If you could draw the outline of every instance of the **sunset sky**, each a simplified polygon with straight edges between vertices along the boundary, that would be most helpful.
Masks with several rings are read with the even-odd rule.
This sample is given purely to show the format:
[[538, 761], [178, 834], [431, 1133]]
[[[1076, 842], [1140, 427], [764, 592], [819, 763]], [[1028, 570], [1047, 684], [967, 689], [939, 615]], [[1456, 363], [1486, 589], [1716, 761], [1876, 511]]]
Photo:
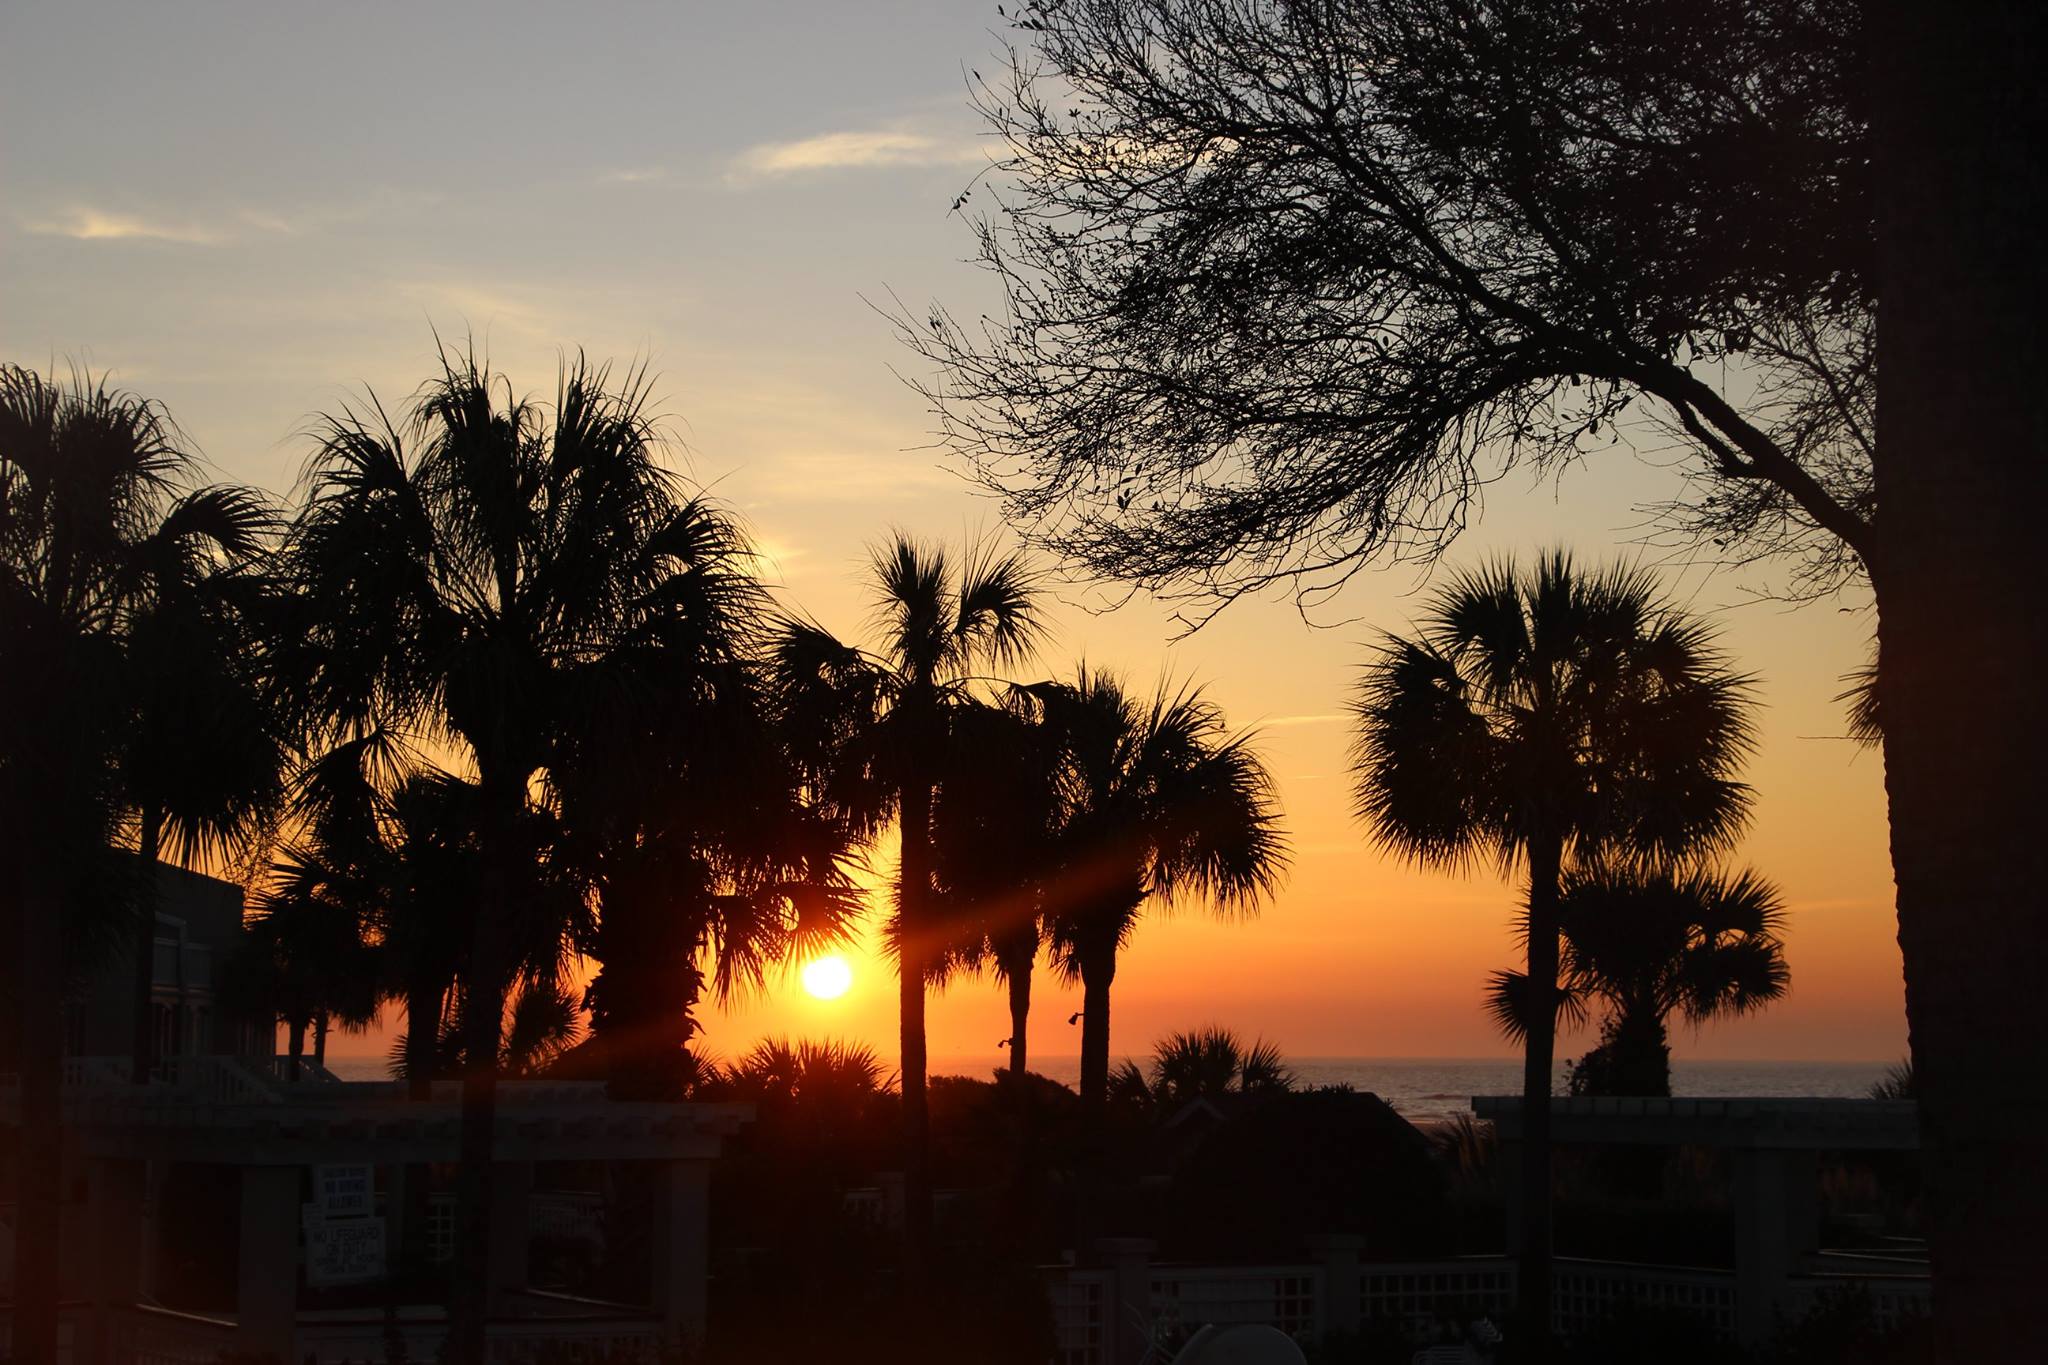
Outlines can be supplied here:
[[[688, 471], [745, 518], [787, 598], [846, 636], [861, 630], [864, 549], [894, 527], [954, 542], [1000, 517], [928, 448], [930, 419], [895, 373], [915, 366], [874, 306], [942, 299], [964, 314], [993, 303], [952, 202], [989, 160], [964, 85], [1002, 42], [992, 0], [734, 5], [655, 3], [594, 17], [576, 4], [12, 4], [0, 22], [0, 358], [46, 368], [77, 359], [166, 404], [223, 476], [288, 491], [307, 452], [306, 419], [368, 386], [395, 405], [433, 366], [433, 336], [473, 333], [519, 388], [550, 392], [562, 349], [653, 365]], [[1224, 924], [1193, 913], [1147, 923], [1119, 967], [1112, 1012], [1116, 1051], [1141, 1052], [1163, 1031], [1214, 1021], [1266, 1036], [1294, 1055], [1504, 1056], [1479, 1007], [1487, 972], [1510, 963], [1513, 892], [1492, 878], [1420, 873], [1376, 854], [1348, 812], [1346, 696], [1377, 631], [1404, 626], [1427, 580], [1415, 566], [1369, 572], [1306, 622], [1287, 598], [1245, 602], [1178, 644], [1167, 610], [1145, 601], [1102, 615], [1100, 591], [1064, 583], [1043, 671], [1065, 673], [1082, 657], [1147, 687], [1163, 674], [1205, 682], [1235, 723], [1253, 727], [1279, 782], [1295, 864], [1280, 896], [1254, 921]], [[1881, 1059], [1906, 1047], [1879, 759], [1841, 740], [1840, 675], [1862, 662], [1869, 621], [1857, 600], [1791, 609], [1758, 597], [1771, 579], [1669, 566], [1669, 589], [1714, 619], [1762, 698], [1755, 826], [1738, 855], [1781, 884], [1790, 904], [1791, 997], [1760, 1016], [1675, 1038], [1679, 1056]], [[1566, 543], [1588, 558], [1638, 552], [1643, 507], [1678, 487], [1668, 459], [1620, 446], [1592, 453], [1557, 484], [1504, 478], [1455, 558]], [[704, 1022], [712, 1050], [728, 1057], [765, 1033], [858, 1036], [894, 1057], [895, 987], [864, 945], [845, 997], [816, 1002], [789, 980]], [[995, 1064], [1008, 1023], [994, 986], [965, 980], [933, 1002], [932, 1052]], [[1030, 1042], [1040, 1056], [1076, 1053], [1078, 994], [1041, 977]], [[379, 1041], [337, 1039], [336, 1051], [382, 1050]]]

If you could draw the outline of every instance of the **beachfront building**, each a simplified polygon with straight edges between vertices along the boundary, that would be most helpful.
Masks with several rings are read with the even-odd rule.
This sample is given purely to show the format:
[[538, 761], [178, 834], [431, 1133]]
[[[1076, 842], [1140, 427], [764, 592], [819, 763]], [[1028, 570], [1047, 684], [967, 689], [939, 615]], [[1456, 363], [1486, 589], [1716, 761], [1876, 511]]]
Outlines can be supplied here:
[[[412, 1361], [437, 1358], [452, 1232], [451, 1178], [459, 1139], [458, 1096], [448, 1084], [427, 1102], [408, 1101], [398, 1084], [344, 1082], [310, 1075], [295, 1084], [220, 1066], [175, 1086], [75, 1088], [65, 1098], [80, 1187], [65, 1234], [83, 1253], [65, 1290], [73, 1362], [112, 1365], [144, 1358], [162, 1365], [214, 1365], [223, 1351], [323, 1364], [384, 1358], [395, 1335]], [[492, 1358], [514, 1363], [544, 1349], [591, 1354], [665, 1348], [700, 1338], [705, 1318], [706, 1177], [723, 1139], [747, 1116], [744, 1105], [613, 1104], [598, 1083], [512, 1082], [500, 1088], [489, 1273]], [[638, 1264], [605, 1267], [620, 1290], [603, 1296], [549, 1287], [565, 1255], [597, 1266], [625, 1243]]]
[[[162, 863], [157, 868], [155, 926], [149, 1009], [153, 1056], [161, 1068], [175, 1068], [180, 1058], [234, 1056], [259, 1064], [274, 1052], [275, 1023], [269, 1016], [249, 1011], [227, 987], [230, 964], [243, 938], [243, 892], [237, 885]], [[124, 933], [99, 967], [66, 1002], [63, 1043], [67, 1057], [122, 1059], [113, 1065], [123, 1069], [132, 1050], [137, 999], [131, 943]]]
[[[1924, 1248], [1906, 1239], [1838, 1251], [1822, 1247], [1820, 1177], [1824, 1160], [1917, 1151], [1917, 1119], [1911, 1102], [1849, 1099], [1662, 1099], [1560, 1098], [1553, 1101], [1554, 1144], [1619, 1151], [1688, 1147], [1726, 1167], [1732, 1258], [1706, 1254], [1687, 1264], [1559, 1256], [1555, 1271], [1554, 1330], [1565, 1340], [1598, 1336], [1619, 1314], [1647, 1312], [1706, 1336], [1746, 1346], [1765, 1342], [1779, 1326], [1833, 1305], [1845, 1305], [1883, 1325], [1926, 1312], [1931, 1298]], [[1516, 1261], [1500, 1253], [1399, 1260], [1371, 1259], [1357, 1234], [1309, 1238], [1297, 1260], [1251, 1264], [1161, 1262], [1152, 1239], [1103, 1239], [1088, 1263], [1047, 1269], [1062, 1365], [1139, 1365], [1207, 1325], [1270, 1325], [1304, 1343], [1381, 1328], [1399, 1328], [1420, 1344], [1446, 1337], [1482, 1340], [1515, 1303]], [[1493, 1166], [1509, 1176], [1503, 1246], [1516, 1246], [1515, 1151], [1521, 1130], [1519, 1097], [1479, 1097], [1471, 1105], [1501, 1144]]]
[[[1779, 1321], [1798, 1319], [1818, 1302], [1850, 1290], [1868, 1297], [1877, 1315], [1890, 1318], [1927, 1307], [1929, 1286], [1923, 1247], [1907, 1242], [1887, 1249], [1827, 1250], [1821, 1244], [1820, 1168], [1823, 1154], [1914, 1152], [1919, 1146], [1916, 1106], [1910, 1101], [1830, 1098], [1661, 1098], [1577, 1097], [1552, 1100], [1552, 1142], [1557, 1147], [1601, 1147], [1609, 1150], [1691, 1148], [1718, 1153], [1731, 1169], [1732, 1268], [1644, 1267], [1634, 1287], [1610, 1285], [1561, 1263], [1557, 1277], [1557, 1314], [1563, 1323], [1588, 1323], [1618, 1300], [1637, 1300], [1657, 1306], [1697, 1308], [1719, 1334], [1747, 1345], [1765, 1341]], [[1520, 1097], [1474, 1098], [1473, 1112], [1493, 1125], [1501, 1143], [1503, 1171], [1518, 1172], [1522, 1118]], [[1512, 1183], [1508, 1191], [1506, 1246], [1519, 1244], [1518, 1208]]]
[[[152, 1009], [159, 1060], [150, 1085], [130, 1085], [126, 1054], [133, 1019], [128, 961], [110, 961], [67, 1019], [64, 1105], [66, 1131], [62, 1262], [64, 1358], [56, 1365], [217, 1365], [223, 1354], [293, 1363], [435, 1358], [444, 1331], [459, 1123], [457, 1086], [442, 1082], [422, 1101], [394, 1082], [345, 1082], [311, 1063], [294, 1068], [274, 1056], [272, 1020], [241, 1018], [216, 987], [241, 925], [240, 891], [211, 879], [169, 871], [159, 913]], [[667, 1349], [702, 1336], [705, 1312], [708, 1165], [750, 1111], [746, 1105], [611, 1103], [598, 1082], [506, 1081], [500, 1087], [489, 1277], [491, 1359], [620, 1358], [625, 1351]], [[38, 1250], [12, 1245], [12, 1140], [0, 1140], [0, 1304], [11, 1303], [13, 1262]], [[0, 1082], [0, 1139], [19, 1122], [12, 1080]], [[10, 1334], [0, 1307], [0, 1355]]]

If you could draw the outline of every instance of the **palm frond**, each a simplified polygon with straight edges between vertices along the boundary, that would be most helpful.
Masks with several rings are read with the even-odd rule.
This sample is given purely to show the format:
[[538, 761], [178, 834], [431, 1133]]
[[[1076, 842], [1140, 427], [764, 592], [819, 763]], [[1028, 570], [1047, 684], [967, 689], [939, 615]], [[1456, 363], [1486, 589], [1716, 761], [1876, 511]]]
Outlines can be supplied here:
[[[1531, 1020], [1538, 1017], [1528, 977], [1524, 972], [1500, 970], [1490, 976], [1485, 1001], [1486, 1012], [1505, 1038], [1518, 1044], [1527, 1039]], [[1558, 1032], [1568, 1033], [1582, 1026], [1586, 1019], [1585, 995], [1575, 984], [1567, 982], [1558, 984], [1553, 994]]]
[[966, 660], [983, 659], [998, 668], [1011, 668], [1026, 662], [1042, 641], [1048, 626], [1039, 605], [1042, 575], [1031, 566], [1021, 551], [1002, 551], [992, 538], [970, 546], [961, 567], [954, 635]]

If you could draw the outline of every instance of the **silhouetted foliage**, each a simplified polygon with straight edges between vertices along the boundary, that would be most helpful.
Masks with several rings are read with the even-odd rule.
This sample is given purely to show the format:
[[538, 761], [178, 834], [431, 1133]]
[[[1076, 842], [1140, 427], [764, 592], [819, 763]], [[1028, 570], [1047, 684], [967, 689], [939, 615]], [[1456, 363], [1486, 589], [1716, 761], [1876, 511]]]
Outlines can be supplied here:
[[1113, 1103], [1148, 1107], [1162, 1116], [1170, 1116], [1181, 1107], [1196, 1099], [1235, 1095], [1266, 1095], [1291, 1091], [1296, 1079], [1277, 1046], [1260, 1038], [1247, 1045], [1233, 1030], [1212, 1025], [1204, 1028], [1171, 1034], [1156, 1042], [1148, 1073], [1127, 1060], [1112, 1074], [1110, 1094]]
[[898, 534], [874, 554], [869, 574], [878, 643], [873, 653], [842, 642], [814, 622], [792, 618], [781, 624], [773, 649], [773, 682], [792, 746], [826, 810], [852, 833], [873, 836], [892, 815], [900, 836], [895, 912], [887, 936], [898, 961], [901, 1077], [908, 1240], [914, 1252], [926, 1242], [930, 1223], [929, 1136], [926, 1101], [925, 993], [931, 980], [943, 976], [950, 937], [936, 898], [933, 812], [936, 786], [944, 775], [953, 719], [974, 700], [979, 668], [1007, 666], [1027, 658], [1042, 633], [1036, 574], [1020, 556], [981, 542], [957, 559]]
[[[153, 962], [155, 875], [149, 866], [114, 874], [107, 854], [130, 814], [140, 817], [144, 862], [154, 862], [166, 830], [181, 853], [233, 837], [276, 775], [260, 708], [251, 705], [242, 660], [212, 661], [198, 656], [227, 642], [218, 633], [190, 646], [180, 637], [232, 621], [228, 576], [258, 547], [266, 522], [260, 502], [242, 490], [202, 486], [198, 459], [161, 405], [75, 372], [67, 383], [6, 364], [0, 367], [0, 695], [0, 825], [9, 840], [10, 996], [20, 1007], [7, 1040], [21, 1076], [22, 1130], [16, 1243], [38, 1250], [20, 1261], [14, 1338], [26, 1356], [55, 1358], [59, 1236], [62, 1009], [66, 969], [109, 940], [95, 908], [118, 907], [139, 977]], [[219, 754], [191, 753], [176, 728], [224, 746]], [[181, 663], [192, 665], [190, 679], [160, 675]], [[197, 706], [189, 717], [166, 708]]]
[[[1582, 1017], [1591, 1002], [1605, 1007], [1600, 1044], [1571, 1068], [1570, 1087], [1573, 1094], [1669, 1096], [1667, 1018], [1675, 1012], [1696, 1027], [1716, 1018], [1740, 1016], [1783, 997], [1790, 984], [1779, 933], [1785, 913], [1777, 890], [1748, 869], [1732, 875], [1703, 868], [1647, 870], [1610, 862], [1566, 871], [1558, 900], [1558, 926], [1562, 939], [1561, 1013]], [[1509, 1037], [1519, 1040], [1526, 1032], [1529, 990], [1522, 973], [1496, 973], [1488, 1007]]]
[[[1463, 5], [1449, 0], [1336, 0], [1304, 5], [1185, 0], [1025, 3], [1002, 71], [975, 99], [998, 143], [995, 208], [974, 218], [979, 260], [1005, 291], [999, 317], [897, 317], [905, 341], [941, 368], [927, 388], [943, 436], [1036, 538], [1093, 571], [1215, 604], [1287, 576], [1318, 597], [1379, 555], [1435, 554], [1462, 528], [1483, 484], [1519, 464], [1555, 473], [1639, 412], [1688, 455], [1686, 493], [1664, 510], [1673, 531], [1733, 556], [1796, 555], [1798, 592], [1821, 594], [1860, 574], [1873, 510], [1873, 233], [1859, 7], [1831, 0]], [[1729, 364], [1751, 381], [1746, 395], [1723, 382]]]
[[272, 660], [284, 702], [316, 751], [386, 729], [426, 738], [467, 768], [477, 787], [474, 877], [459, 904], [463, 1117], [450, 1349], [458, 1359], [481, 1359], [493, 1114], [506, 992], [550, 936], [558, 956], [586, 927], [587, 897], [555, 894], [575, 886], [548, 789], [564, 724], [642, 685], [646, 653], [672, 636], [698, 638], [697, 568], [705, 525], [723, 522], [688, 498], [662, 460], [665, 439], [652, 413], [648, 375], [634, 370], [614, 387], [609, 369], [578, 360], [564, 365], [552, 404], [522, 398], [473, 355], [442, 351], [442, 369], [397, 420], [372, 397], [320, 420], [301, 505], [284, 540], [278, 572], [287, 596]]
[[1884, 1075], [1869, 1088], [1869, 1098], [1881, 1100], [1907, 1100], [1916, 1097], [1912, 1062], [1909, 1057], [1887, 1068]]
[[1033, 970], [1044, 935], [1045, 884], [1057, 865], [1056, 842], [1060, 818], [1059, 743], [1026, 692], [1008, 690], [993, 704], [963, 707], [953, 713], [945, 766], [935, 793], [932, 824], [935, 896], [947, 928], [947, 965], [972, 971], [987, 967], [1007, 991], [1011, 1034], [1003, 1041], [1009, 1070], [1020, 1075], [1028, 1070], [1027, 1032]]
[[753, 577], [753, 550], [725, 517], [699, 500], [685, 505], [667, 533], [677, 571], [663, 589], [671, 606], [623, 653], [618, 666], [563, 719], [549, 763], [550, 784], [568, 829], [567, 855], [589, 885], [597, 910], [594, 932], [579, 944], [603, 963], [586, 996], [593, 1024], [592, 1058], [618, 1098], [680, 1098], [699, 1069], [685, 1049], [696, 1030], [695, 1010], [706, 985], [719, 1003], [764, 985], [769, 966], [841, 941], [861, 906], [850, 875], [854, 824], [822, 807], [778, 713], [763, 656], [770, 641], [769, 599]]
[[1413, 638], [1389, 636], [1365, 674], [1356, 708], [1359, 726], [1354, 758], [1358, 811], [1383, 847], [1424, 864], [1458, 869], [1488, 859], [1503, 873], [1525, 868], [1527, 968], [1520, 985], [1507, 984], [1525, 1039], [1522, 1291], [1524, 1316], [1549, 1321], [1549, 1103], [1557, 1011], [1574, 998], [1558, 991], [1561, 882], [1567, 862], [1686, 860], [1727, 846], [1745, 824], [1750, 795], [1733, 774], [1751, 745], [1746, 682], [1729, 671], [1707, 628], [1664, 601], [1647, 573], [1623, 568], [1584, 573], [1561, 551], [1523, 571], [1510, 559], [1457, 575], [1431, 597]]
[[1167, 1213], [1173, 1255], [1192, 1260], [1251, 1261], [1300, 1257], [1310, 1235], [1325, 1233], [1363, 1234], [1368, 1255], [1384, 1258], [1438, 1254], [1450, 1250], [1445, 1182], [1422, 1135], [1377, 1097], [1338, 1090], [1277, 1092], [1237, 1108], [1205, 1134], [1175, 1170]]
[[1080, 1094], [1085, 1105], [1103, 1105], [1109, 1086], [1110, 994], [1118, 959], [1147, 905], [1166, 911], [1192, 898], [1226, 914], [1251, 913], [1276, 886], [1288, 862], [1272, 782], [1247, 733], [1231, 733], [1220, 710], [1196, 688], [1162, 685], [1147, 704], [1132, 698], [1114, 676], [1082, 668], [1072, 684], [1046, 682], [1029, 688], [1059, 746], [1058, 862], [1045, 900], [1054, 964], [1063, 977], [1083, 984]]

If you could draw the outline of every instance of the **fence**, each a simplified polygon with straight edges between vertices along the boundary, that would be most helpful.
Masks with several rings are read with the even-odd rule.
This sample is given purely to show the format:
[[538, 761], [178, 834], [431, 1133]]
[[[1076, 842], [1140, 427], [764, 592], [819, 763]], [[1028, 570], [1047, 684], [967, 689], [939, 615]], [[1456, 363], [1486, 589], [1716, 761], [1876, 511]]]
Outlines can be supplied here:
[[1923, 1275], [1884, 1273], [1823, 1273], [1794, 1278], [1788, 1285], [1788, 1313], [1796, 1318], [1840, 1304], [1845, 1300], [1860, 1300], [1878, 1325], [1892, 1327], [1909, 1318], [1928, 1315], [1932, 1305], [1930, 1281]]
[[1180, 1336], [1207, 1324], [1226, 1326], [1245, 1324], [1270, 1325], [1303, 1340], [1320, 1334], [1324, 1275], [1322, 1267], [1162, 1267], [1155, 1271], [1150, 1288], [1151, 1314], [1155, 1335]]
[[[1501, 1315], [1513, 1306], [1516, 1287], [1515, 1264], [1498, 1256], [1392, 1263], [1357, 1262], [1339, 1257], [1317, 1264], [1244, 1267], [1152, 1266], [1148, 1306], [1142, 1315], [1115, 1303], [1115, 1273], [1105, 1268], [1054, 1267], [1047, 1276], [1060, 1365], [1113, 1365], [1115, 1336], [1129, 1330], [1161, 1349], [1205, 1325], [1268, 1324], [1306, 1343], [1354, 1323], [1391, 1322], [1420, 1335], [1437, 1325]], [[1732, 1270], [1562, 1258], [1556, 1261], [1553, 1325], [1566, 1338], [1587, 1333], [1625, 1309], [1685, 1314], [1715, 1338], [1734, 1341], [1739, 1331], [1737, 1282]], [[1794, 1319], [1843, 1295], [1861, 1296], [1876, 1320], [1887, 1325], [1928, 1308], [1928, 1281], [1924, 1275], [1855, 1273], [1801, 1275], [1787, 1282], [1781, 1304]], [[1356, 1316], [1341, 1311], [1341, 1297], [1353, 1295]]]
[[[630, 1359], [659, 1360], [665, 1338], [662, 1327], [642, 1314], [570, 1319], [531, 1318], [492, 1321], [486, 1329], [489, 1365], [524, 1365], [533, 1360], [610, 1362]], [[403, 1344], [407, 1360], [436, 1361], [447, 1326], [438, 1314], [426, 1319], [408, 1315], [389, 1325], [379, 1317], [321, 1321], [303, 1317], [296, 1334], [294, 1361], [331, 1365], [368, 1365], [385, 1360], [393, 1333]]]
[[1427, 1262], [1362, 1264], [1358, 1272], [1359, 1317], [1361, 1321], [1394, 1321], [1406, 1327], [1503, 1313], [1513, 1302], [1515, 1290], [1514, 1264], [1497, 1258], [1451, 1259]]
[[1624, 1309], [1643, 1309], [1684, 1313], [1720, 1340], [1733, 1341], [1737, 1333], [1737, 1297], [1733, 1272], [1722, 1270], [1557, 1258], [1553, 1318], [1555, 1331], [1567, 1338], [1589, 1331]]
[[1057, 1365], [1102, 1365], [1108, 1358], [1106, 1307], [1109, 1296], [1109, 1274], [1100, 1270], [1070, 1270], [1054, 1275], [1047, 1286], [1054, 1324], [1057, 1347]]

